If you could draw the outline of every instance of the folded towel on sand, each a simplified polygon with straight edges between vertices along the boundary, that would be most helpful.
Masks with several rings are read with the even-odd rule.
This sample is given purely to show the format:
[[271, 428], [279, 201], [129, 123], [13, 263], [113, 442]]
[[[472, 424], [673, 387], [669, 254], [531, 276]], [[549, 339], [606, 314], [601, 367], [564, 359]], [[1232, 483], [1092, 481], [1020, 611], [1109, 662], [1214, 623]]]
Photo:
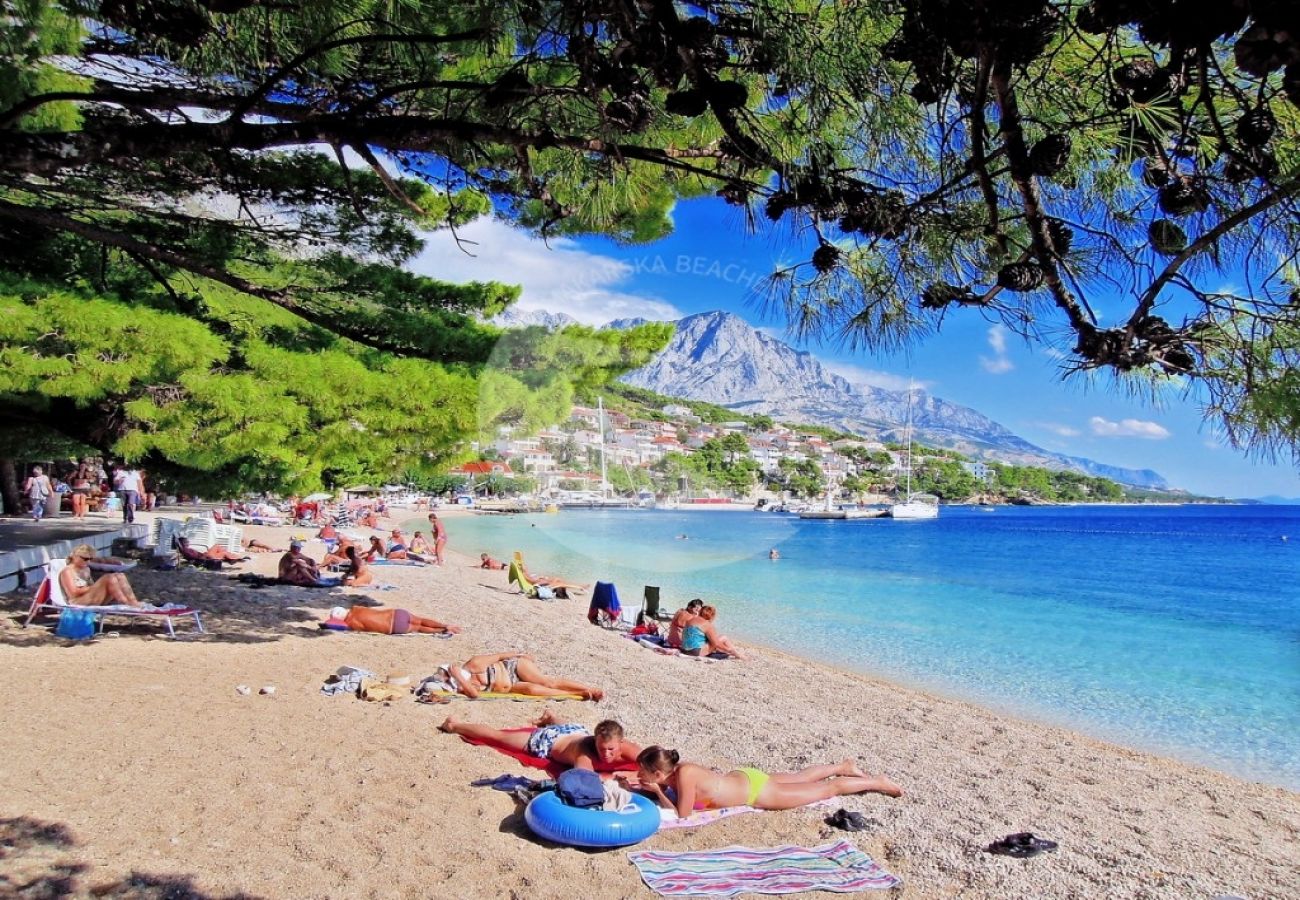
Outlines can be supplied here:
[[632, 851], [627, 854], [648, 887], [662, 896], [707, 895], [730, 896], [741, 893], [783, 894], [819, 890], [843, 893], [894, 888], [901, 884], [901, 879], [889, 873], [847, 841], [807, 849], [792, 845], [763, 849], [753, 849], [736, 846], [715, 850], [678, 852]]

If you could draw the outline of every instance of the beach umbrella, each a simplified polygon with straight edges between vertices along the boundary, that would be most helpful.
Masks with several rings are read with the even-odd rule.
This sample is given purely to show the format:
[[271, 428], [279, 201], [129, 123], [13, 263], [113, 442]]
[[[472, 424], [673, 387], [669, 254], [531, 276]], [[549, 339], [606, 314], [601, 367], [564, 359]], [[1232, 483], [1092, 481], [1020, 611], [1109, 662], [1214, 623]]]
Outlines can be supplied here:
[[332, 499], [333, 495], [329, 493], [321, 492], [317, 492], [306, 496], [303, 498], [304, 502], [317, 502]]

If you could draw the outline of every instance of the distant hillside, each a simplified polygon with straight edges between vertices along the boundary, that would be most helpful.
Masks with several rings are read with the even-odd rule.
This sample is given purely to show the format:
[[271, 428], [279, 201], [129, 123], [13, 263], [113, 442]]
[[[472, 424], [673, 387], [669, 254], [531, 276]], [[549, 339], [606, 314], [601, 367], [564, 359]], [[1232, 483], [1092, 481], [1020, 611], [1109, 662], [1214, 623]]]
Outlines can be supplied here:
[[[740, 317], [722, 311], [689, 316], [676, 323], [677, 331], [671, 343], [646, 366], [623, 377], [626, 383], [669, 396], [709, 402], [748, 415], [766, 415], [784, 422], [817, 424], [883, 441], [903, 441], [908, 413], [908, 393], [852, 383], [828, 370], [812, 353], [798, 350], [753, 328]], [[1145, 488], [1166, 489], [1168, 484], [1156, 471], [1128, 469], [1044, 450], [973, 409], [954, 404], [918, 389], [912, 393], [915, 440], [928, 446], [952, 449], [972, 458], [1075, 471]], [[627, 327], [621, 320], [610, 327]]]

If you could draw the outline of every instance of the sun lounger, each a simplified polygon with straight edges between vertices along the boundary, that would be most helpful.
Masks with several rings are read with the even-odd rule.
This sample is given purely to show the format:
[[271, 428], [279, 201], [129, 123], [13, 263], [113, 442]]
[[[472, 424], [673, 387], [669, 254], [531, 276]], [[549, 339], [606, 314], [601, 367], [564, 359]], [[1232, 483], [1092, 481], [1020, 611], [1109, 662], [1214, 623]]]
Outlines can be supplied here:
[[200, 611], [192, 608], [171, 605], [162, 607], [150, 606], [137, 607], [117, 605], [83, 606], [68, 603], [57, 578], [66, 565], [65, 560], [53, 560], [46, 564], [46, 576], [37, 590], [24, 623], [24, 628], [43, 610], [55, 611], [74, 610], [91, 613], [98, 617], [98, 628], [102, 633], [105, 616], [162, 621], [171, 637], [176, 637], [174, 620], [192, 617], [197, 633], [205, 633], [200, 617]]

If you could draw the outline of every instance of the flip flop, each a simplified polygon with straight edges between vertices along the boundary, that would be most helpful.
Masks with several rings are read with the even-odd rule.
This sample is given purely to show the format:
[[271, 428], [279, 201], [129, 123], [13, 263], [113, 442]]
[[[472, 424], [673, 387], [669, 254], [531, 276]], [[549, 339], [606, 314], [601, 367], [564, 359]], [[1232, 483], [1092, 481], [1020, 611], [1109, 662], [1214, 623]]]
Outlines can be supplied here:
[[848, 831], [854, 832], [867, 830], [870, 826], [869, 820], [861, 813], [841, 808], [824, 820], [828, 825]]
[[993, 842], [986, 848], [987, 852], [999, 855], [1005, 855], [1015, 858], [1030, 858], [1046, 851], [1055, 851], [1058, 846], [1057, 842], [1037, 837], [1028, 832], [1009, 834], [1002, 839]]

